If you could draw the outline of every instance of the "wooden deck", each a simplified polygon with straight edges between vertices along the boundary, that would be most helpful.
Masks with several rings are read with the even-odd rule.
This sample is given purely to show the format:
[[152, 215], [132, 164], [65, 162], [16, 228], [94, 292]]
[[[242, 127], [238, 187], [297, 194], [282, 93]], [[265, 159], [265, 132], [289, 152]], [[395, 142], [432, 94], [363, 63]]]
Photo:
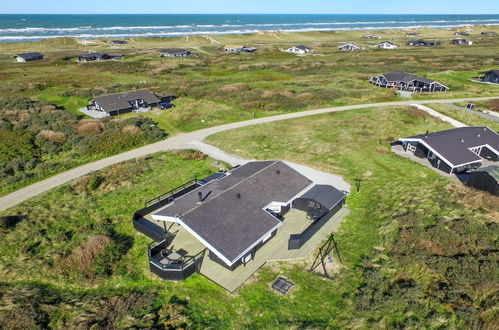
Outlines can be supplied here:
[[[319, 230], [298, 250], [288, 250], [288, 241], [291, 234], [298, 234], [308, 227], [310, 223], [306, 218], [306, 213], [298, 210], [293, 210], [287, 213], [282, 225], [278, 228], [276, 236], [263, 245], [255, 254], [255, 258], [246, 265], [241, 265], [232, 271], [209, 259], [206, 253], [200, 267], [200, 273], [230, 292], [234, 291], [238, 288], [268, 262], [298, 259], [303, 259], [309, 257], [328, 236], [331, 232], [335, 231], [348, 212], [348, 208], [344, 207], [336, 214]], [[198, 240], [179, 225], [175, 224], [171, 226], [168, 224], [169, 231], [176, 235], [170, 246], [173, 250], [182, 250], [186, 251], [188, 255], [195, 255], [206, 249]], [[157, 224], [157, 222], [147, 217], [151, 221]]]
[[201, 273], [230, 292], [234, 291], [238, 288], [250, 277], [269, 261], [288, 260], [306, 258], [312, 254], [329, 234], [337, 229], [341, 222], [348, 213], [348, 209], [344, 207], [335, 215], [306, 243], [298, 250], [288, 250], [288, 239], [291, 234], [297, 234], [303, 231], [309, 224], [304, 211], [292, 210], [287, 214], [283, 223], [279, 228], [276, 235], [256, 252], [254, 260], [250, 261], [246, 266], [242, 265], [232, 271], [225, 268], [207, 258], [203, 261], [201, 268]]

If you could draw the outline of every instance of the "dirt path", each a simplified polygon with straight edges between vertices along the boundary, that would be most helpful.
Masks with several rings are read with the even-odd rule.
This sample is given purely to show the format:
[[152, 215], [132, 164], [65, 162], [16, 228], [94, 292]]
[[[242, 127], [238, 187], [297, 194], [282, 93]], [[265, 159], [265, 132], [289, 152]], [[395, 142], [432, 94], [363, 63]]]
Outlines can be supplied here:
[[0, 198], [0, 212], [13, 206], [79, 177], [115, 164], [154, 153], [178, 149], [182, 149], [188, 147], [187, 143], [191, 141], [203, 141], [207, 136], [227, 130], [259, 124], [309, 116], [329, 113], [374, 107], [397, 106], [406, 106], [416, 104], [443, 103], [450, 103], [496, 99], [498, 96], [493, 97], [471, 98], [436, 100], [416, 100], [353, 105], [297, 112], [261, 118], [227, 124], [208, 128], [188, 133], [182, 133], [158, 142], [103, 159], [78, 167], [56, 175], [13, 192]]

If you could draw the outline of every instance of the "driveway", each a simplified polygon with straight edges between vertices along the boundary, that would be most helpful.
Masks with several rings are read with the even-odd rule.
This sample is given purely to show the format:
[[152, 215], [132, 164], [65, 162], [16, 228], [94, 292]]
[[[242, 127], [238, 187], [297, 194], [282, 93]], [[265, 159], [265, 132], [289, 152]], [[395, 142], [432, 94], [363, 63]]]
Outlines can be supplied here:
[[[346, 191], [350, 191], [350, 185], [340, 176], [318, 170], [310, 167], [287, 161], [284, 161], [286, 164], [311, 180], [316, 184], [322, 184], [331, 185], [340, 190]], [[252, 160], [250, 160], [234, 155], [228, 153], [213, 146], [200, 141], [191, 141], [186, 144], [186, 147], [200, 151], [208, 155], [213, 158], [226, 162], [233, 166], [242, 165]]]
[[0, 198], [0, 212], [20, 203], [79, 177], [115, 164], [151, 154], [166, 151], [177, 149], [183, 149], [189, 146], [186, 144], [191, 141], [203, 141], [207, 136], [232, 129], [289, 119], [297, 118], [329, 113], [375, 107], [398, 106], [407, 106], [415, 104], [445, 103], [453, 103], [471, 101], [489, 100], [498, 98], [499, 96], [493, 97], [469, 98], [434, 100], [414, 100], [353, 105], [297, 112], [255, 119], [227, 124], [208, 128], [188, 133], [179, 134], [161, 141], [116, 155], [87, 164], [81, 166], [56, 175], [13, 192]]

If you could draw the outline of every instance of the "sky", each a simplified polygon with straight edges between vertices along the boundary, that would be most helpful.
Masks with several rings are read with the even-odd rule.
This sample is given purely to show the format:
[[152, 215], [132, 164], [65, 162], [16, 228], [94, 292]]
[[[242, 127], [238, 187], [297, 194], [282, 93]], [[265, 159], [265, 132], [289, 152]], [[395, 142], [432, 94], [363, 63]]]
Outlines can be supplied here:
[[276, 13], [299, 14], [315, 13], [346, 14], [499, 14], [499, 0], [423, 0], [411, 1], [389, 0], [186, 0], [182, 1], [176, 0], [71, 0], [0, 0], [0, 13], [7, 14], [23, 13], [28, 14], [59, 14], [63, 13], [74, 14], [137, 14], [152, 13], [161, 14], [226, 13]]

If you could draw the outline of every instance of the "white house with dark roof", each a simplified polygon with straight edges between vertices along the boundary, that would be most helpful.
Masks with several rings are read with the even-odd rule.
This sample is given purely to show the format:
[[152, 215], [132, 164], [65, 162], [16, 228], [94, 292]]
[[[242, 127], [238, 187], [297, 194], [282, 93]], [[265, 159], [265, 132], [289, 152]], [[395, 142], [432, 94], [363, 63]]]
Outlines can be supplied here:
[[465, 45], [469, 46], [473, 45], [473, 41], [461, 38], [455, 38], [451, 40], [451, 44], [455, 45], [459, 45], [460, 46]]
[[398, 71], [388, 73], [371, 77], [370, 79], [370, 83], [376, 86], [386, 88], [393, 88], [405, 91], [414, 92], [444, 92], [448, 90], [448, 87], [436, 81]]
[[13, 57], [18, 61], [16, 62], [22, 62], [20, 63], [34, 61], [38, 60], [42, 60], [44, 56], [39, 52], [32, 52], [28, 53], [23, 53], [17, 54]]
[[404, 151], [413, 155], [419, 158], [426, 158], [432, 166], [446, 173], [459, 173], [480, 167], [484, 160], [495, 162], [499, 162], [499, 134], [488, 127], [462, 127], [442, 131], [401, 138], [393, 143], [393, 145], [401, 145]]
[[294, 54], [306, 54], [311, 52], [311, 48], [308, 47], [303, 45], [297, 45], [299, 46], [294, 46], [289, 48], [286, 50], [284, 51], [286, 52]]
[[361, 47], [351, 43], [348, 43], [338, 47], [339, 50], [342, 51], [358, 51], [363, 50], [365, 49]]
[[397, 48], [397, 45], [394, 44], [388, 41], [382, 41], [378, 46], [378, 48], [383, 49], [393, 49]]

